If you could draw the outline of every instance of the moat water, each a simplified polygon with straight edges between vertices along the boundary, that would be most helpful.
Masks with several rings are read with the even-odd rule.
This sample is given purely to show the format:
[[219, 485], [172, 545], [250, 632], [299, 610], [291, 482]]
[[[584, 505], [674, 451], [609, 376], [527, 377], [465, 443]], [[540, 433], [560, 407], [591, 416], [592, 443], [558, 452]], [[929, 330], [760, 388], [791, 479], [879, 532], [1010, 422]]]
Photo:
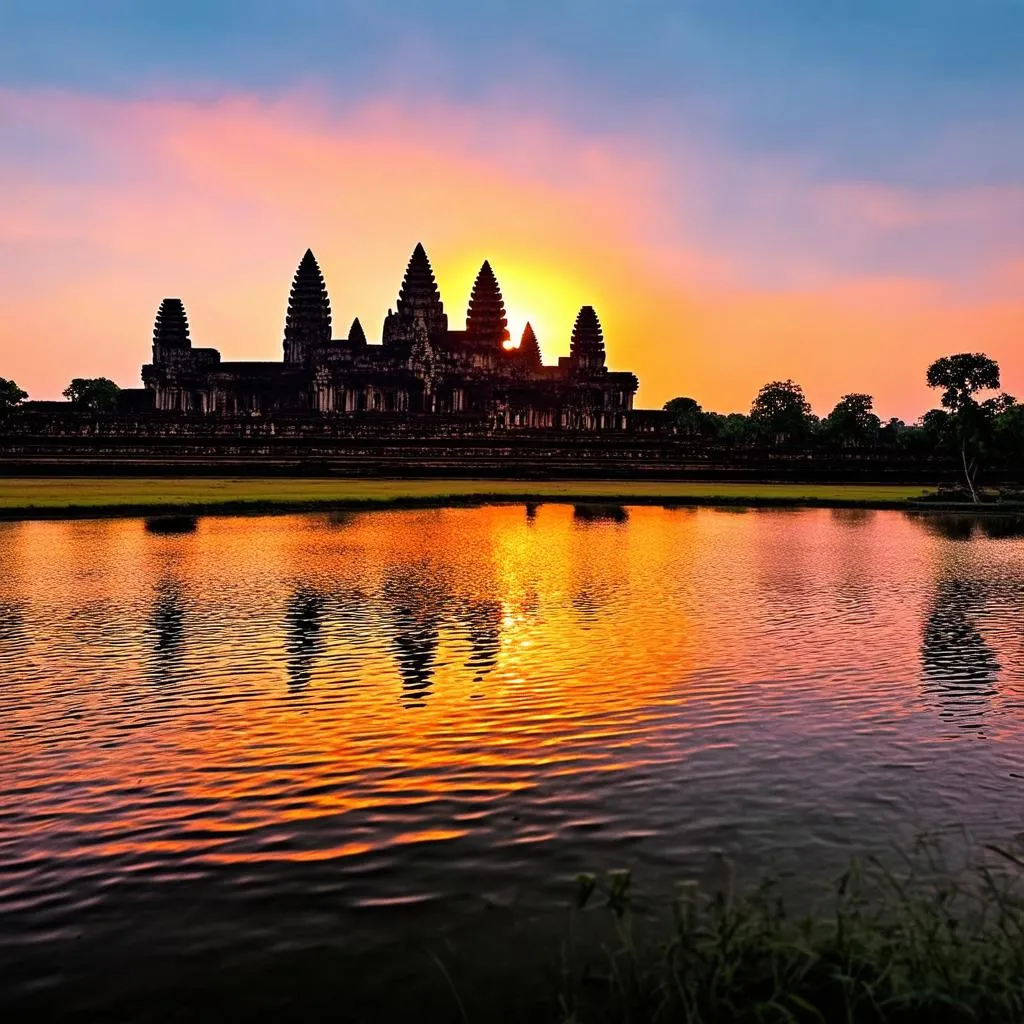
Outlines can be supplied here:
[[1024, 545], [1019, 524], [880, 512], [579, 507], [547, 505], [307, 516], [0, 523], [0, 979], [0, 1003], [92, 1016], [161, 1017], [179, 995], [237, 975], [250, 993], [281, 962], [340, 973], [359, 956], [361, 977], [400, 980], [456, 960], [468, 945], [494, 963], [518, 946], [540, 950], [532, 936], [570, 900], [576, 873], [628, 867], [651, 893], [687, 876], [712, 877], [723, 854], [742, 875], [826, 880], [842, 870], [852, 852], [882, 852], [923, 832], [1005, 841], [1024, 829]]

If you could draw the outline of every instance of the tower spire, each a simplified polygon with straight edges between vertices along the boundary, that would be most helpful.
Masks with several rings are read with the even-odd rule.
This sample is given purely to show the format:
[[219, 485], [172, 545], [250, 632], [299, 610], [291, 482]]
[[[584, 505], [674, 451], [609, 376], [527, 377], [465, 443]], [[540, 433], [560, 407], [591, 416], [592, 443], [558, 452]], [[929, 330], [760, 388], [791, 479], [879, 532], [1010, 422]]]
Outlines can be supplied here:
[[399, 293], [396, 313], [389, 312], [383, 328], [383, 339], [385, 346], [398, 348], [411, 346], [414, 320], [421, 315], [429, 335], [435, 337], [447, 331], [448, 323], [430, 261], [422, 243], [417, 243], [408, 264]]
[[284, 357], [286, 364], [308, 364], [316, 347], [331, 342], [331, 316], [330, 305], [325, 283], [318, 264], [311, 250], [307, 249], [299, 264], [294, 277], [290, 293], [284, 333]]
[[413, 317], [416, 312], [443, 311], [443, 306], [430, 262], [422, 243], [417, 242], [406, 270], [398, 299], [398, 312], [400, 316]]
[[593, 306], [585, 305], [579, 311], [573, 330], [570, 348], [570, 359], [574, 368], [580, 371], [602, 370], [605, 365], [605, 353], [603, 333], [599, 320]]
[[357, 347], [365, 347], [368, 343], [358, 316], [353, 321], [349, 331], [348, 338], [350, 345]]
[[469, 303], [466, 332], [469, 339], [479, 348], [501, 350], [505, 341], [509, 340], [504, 303], [499, 286], [489, 262], [485, 260], [475, 280]]
[[539, 369], [542, 364], [542, 356], [538, 341], [531, 324], [527, 322], [524, 329], [518, 350], [518, 358], [522, 366], [527, 369], [534, 370]]
[[168, 354], [172, 351], [188, 351], [191, 346], [187, 316], [181, 298], [164, 298], [161, 302], [155, 318], [153, 337], [153, 363], [161, 363], [167, 361]]

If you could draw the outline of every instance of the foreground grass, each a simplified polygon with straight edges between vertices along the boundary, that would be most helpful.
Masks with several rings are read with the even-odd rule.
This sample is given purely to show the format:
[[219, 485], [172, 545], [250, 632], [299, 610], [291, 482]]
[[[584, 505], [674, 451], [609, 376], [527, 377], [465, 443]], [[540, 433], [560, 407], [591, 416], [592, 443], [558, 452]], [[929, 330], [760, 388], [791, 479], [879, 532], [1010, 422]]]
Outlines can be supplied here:
[[918, 859], [913, 870], [896, 875], [875, 863], [857, 864], [840, 879], [827, 915], [792, 917], [775, 888], [768, 883], [742, 897], [724, 890], [710, 895], [690, 886], [681, 887], [668, 926], [638, 928], [628, 874], [613, 875], [603, 883], [587, 876], [580, 879], [580, 907], [600, 895], [615, 924], [605, 961], [565, 970], [560, 1003], [563, 1020], [574, 1022], [847, 1022], [851, 1024], [920, 1021], [951, 1022], [985, 1021], [997, 1024], [1024, 1021], [1024, 905], [1018, 885], [1024, 864], [1010, 852], [996, 850], [1006, 869], [991, 865], [952, 875]]
[[25, 477], [0, 480], [0, 513], [9, 517], [59, 513], [74, 514], [120, 514], [167, 511], [261, 511], [337, 507], [436, 504], [476, 501], [538, 500], [543, 501], [600, 501], [630, 503], [825, 505], [839, 507], [898, 507], [930, 492], [921, 486], [711, 482], [613, 481], [401, 480], [335, 478], [263, 478]]

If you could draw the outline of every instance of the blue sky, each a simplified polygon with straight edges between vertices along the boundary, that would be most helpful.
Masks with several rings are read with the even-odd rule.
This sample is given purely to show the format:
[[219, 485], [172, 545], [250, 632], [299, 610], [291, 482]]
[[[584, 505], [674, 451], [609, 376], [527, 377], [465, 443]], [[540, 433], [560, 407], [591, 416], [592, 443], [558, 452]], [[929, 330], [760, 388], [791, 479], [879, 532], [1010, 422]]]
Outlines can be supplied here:
[[[561, 114], [604, 128], [635, 117], [637, 107], [668, 130], [681, 119], [706, 125], [742, 149], [806, 154], [822, 175], [868, 177], [897, 181], [971, 182], [1016, 180], [1024, 150], [1024, 7], [1019, 0], [682, 0], [667, 2], [330, 3], [207, 2], [5, 2], [0, 10], [0, 83], [15, 88], [50, 86], [125, 96], [184, 87], [198, 96], [230, 87], [269, 93], [301, 83], [316, 83], [344, 102], [384, 88], [430, 91], [465, 101], [494, 90], [532, 103], [541, 91]], [[949, 128], [992, 124], [984, 152], [963, 152], [937, 166], [927, 156], [942, 149]]]

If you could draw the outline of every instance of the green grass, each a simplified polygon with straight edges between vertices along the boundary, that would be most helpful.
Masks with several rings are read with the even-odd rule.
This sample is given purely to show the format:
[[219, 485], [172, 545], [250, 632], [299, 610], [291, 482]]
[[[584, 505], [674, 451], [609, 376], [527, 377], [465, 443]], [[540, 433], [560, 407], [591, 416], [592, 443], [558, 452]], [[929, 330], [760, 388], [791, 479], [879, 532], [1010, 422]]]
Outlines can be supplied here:
[[192, 511], [197, 512], [282, 511], [318, 508], [457, 503], [476, 501], [600, 501], [620, 503], [814, 505], [876, 507], [898, 507], [929, 492], [928, 488], [916, 486], [771, 483], [624, 481], [398, 480], [335, 478], [263, 478], [25, 477], [0, 480], [0, 516], [19, 517], [60, 514], [74, 515], [129, 514]]
[[1001, 855], [1003, 869], [994, 863], [951, 873], [917, 851], [909, 869], [896, 874], [873, 861], [853, 866], [838, 883], [826, 914], [792, 917], [774, 885], [766, 884], [740, 897], [727, 889], [708, 894], [693, 886], [681, 887], [667, 924], [639, 926], [628, 874], [613, 875], [603, 883], [587, 876], [580, 880], [580, 907], [600, 894], [615, 926], [604, 957], [562, 969], [561, 1017], [576, 1024], [615, 1022], [847, 1022], [853, 1024], [984, 1021], [999, 1024], [1024, 1021], [1024, 907], [1019, 884], [1023, 864], [1013, 853], [991, 849]]

